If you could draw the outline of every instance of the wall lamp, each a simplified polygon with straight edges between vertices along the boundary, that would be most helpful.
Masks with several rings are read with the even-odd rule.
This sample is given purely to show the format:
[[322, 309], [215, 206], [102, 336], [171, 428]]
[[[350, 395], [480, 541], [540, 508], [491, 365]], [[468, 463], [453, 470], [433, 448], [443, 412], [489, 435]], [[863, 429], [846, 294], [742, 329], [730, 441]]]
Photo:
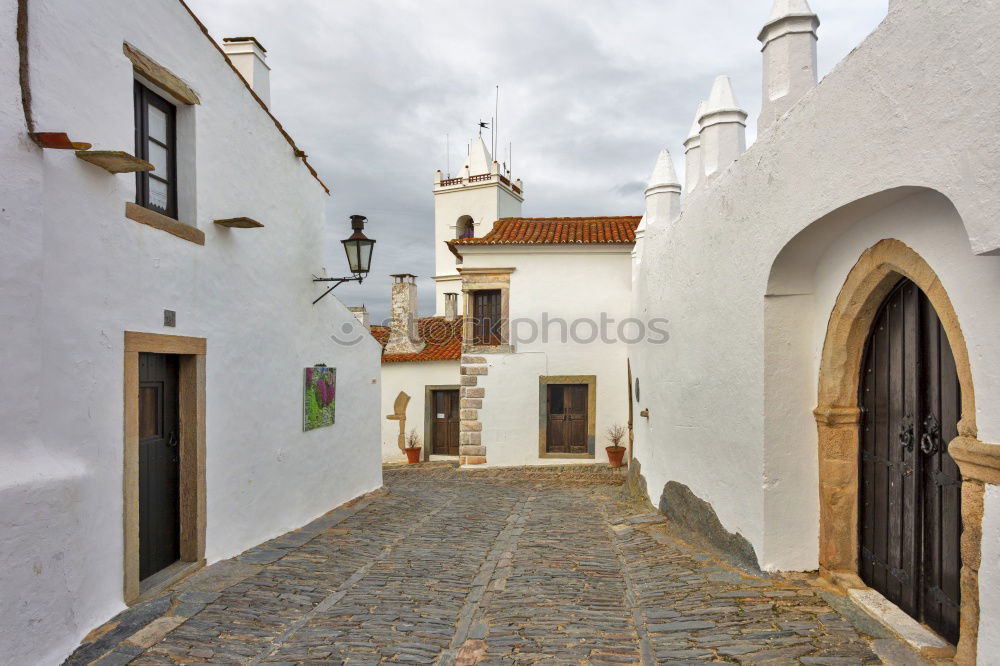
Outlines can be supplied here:
[[361, 283], [370, 270], [373, 247], [376, 241], [365, 236], [363, 231], [367, 218], [361, 215], [350, 215], [353, 232], [351, 236], [341, 241], [347, 255], [348, 263], [352, 276], [339, 278], [320, 278], [313, 276], [313, 282], [330, 282], [334, 284], [312, 303], [314, 305], [341, 284], [354, 281]]

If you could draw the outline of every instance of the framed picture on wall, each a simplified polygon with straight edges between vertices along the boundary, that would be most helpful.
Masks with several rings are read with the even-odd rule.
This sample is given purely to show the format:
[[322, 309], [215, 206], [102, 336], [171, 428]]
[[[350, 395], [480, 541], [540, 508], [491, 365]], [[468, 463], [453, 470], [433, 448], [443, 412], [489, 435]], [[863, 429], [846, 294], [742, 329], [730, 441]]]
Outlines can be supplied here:
[[336, 369], [321, 365], [304, 368], [303, 403], [303, 431], [330, 426], [335, 423]]

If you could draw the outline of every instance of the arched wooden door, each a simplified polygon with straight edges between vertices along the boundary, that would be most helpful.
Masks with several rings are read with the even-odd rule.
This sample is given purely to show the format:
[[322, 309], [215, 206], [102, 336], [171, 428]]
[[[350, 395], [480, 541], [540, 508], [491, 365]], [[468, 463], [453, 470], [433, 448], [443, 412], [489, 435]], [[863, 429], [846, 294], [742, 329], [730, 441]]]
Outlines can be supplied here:
[[955, 644], [959, 636], [961, 500], [961, 474], [947, 450], [948, 443], [956, 436], [961, 413], [960, 387], [952, 352], [938, 316], [922, 291], [912, 282], [903, 278], [884, 301], [869, 334], [863, 363], [859, 399], [861, 408], [859, 508], [859, 575], [868, 585]]

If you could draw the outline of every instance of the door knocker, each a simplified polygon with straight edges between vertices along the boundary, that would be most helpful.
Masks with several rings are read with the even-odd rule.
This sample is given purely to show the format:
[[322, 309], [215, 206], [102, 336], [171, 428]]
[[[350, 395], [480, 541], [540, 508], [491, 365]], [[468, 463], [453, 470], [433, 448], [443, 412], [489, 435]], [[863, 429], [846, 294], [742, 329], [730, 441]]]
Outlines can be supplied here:
[[932, 455], [938, 452], [940, 448], [940, 425], [934, 414], [932, 413], [927, 415], [924, 421], [924, 433], [921, 438], [921, 442], [920, 447], [922, 452], [929, 455]]
[[907, 414], [901, 421], [900, 428], [898, 436], [903, 449], [909, 452], [912, 452], [914, 444], [914, 428], [913, 419], [911, 414]]

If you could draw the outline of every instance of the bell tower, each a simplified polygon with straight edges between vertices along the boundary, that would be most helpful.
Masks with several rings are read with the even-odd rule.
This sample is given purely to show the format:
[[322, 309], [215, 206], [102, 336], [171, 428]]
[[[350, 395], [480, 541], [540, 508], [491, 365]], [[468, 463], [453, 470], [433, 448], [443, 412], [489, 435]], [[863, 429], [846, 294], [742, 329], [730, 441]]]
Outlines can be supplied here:
[[439, 170], [435, 173], [434, 186], [435, 212], [435, 250], [436, 314], [443, 315], [445, 311], [445, 293], [461, 292], [461, 278], [457, 271], [456, 257], [449, 249], [445, 242], [462, 237], [480, 237], [492, 230], [494, 222], [500, 218], [521, 216], [523, 197], [523, 186], [520, 180], [511, 180], [511, 174], [492, 157], [481, 136], [475, 139], [459, 173], [454, 177], [447, 177]]

